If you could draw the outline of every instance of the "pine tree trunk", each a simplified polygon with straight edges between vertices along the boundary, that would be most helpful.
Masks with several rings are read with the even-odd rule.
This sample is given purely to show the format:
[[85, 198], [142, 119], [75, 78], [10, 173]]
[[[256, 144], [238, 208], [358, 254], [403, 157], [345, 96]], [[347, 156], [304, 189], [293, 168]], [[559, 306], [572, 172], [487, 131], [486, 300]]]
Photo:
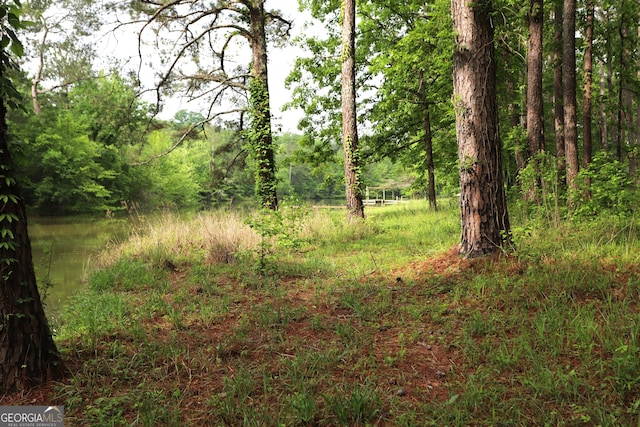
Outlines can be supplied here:
[[620, 73], [619, 81], [618, 120], [618, 137], [616, 149], [616, 153], [619, 160], [625, 162], [624, 155], [629, 144], [630, 117], [631, 99], [629, 84], [628, 68], [630, 65], [630, 54], [628, 46], [629, 40], [629, 30], [627, 27], [626, 11], [624, 10], [625, 2], [622, 0], [621, 9], [621, 14], [619, 18], [619, 26], [620, 46], [619, 61]]
[[342, 0], [342, 7], [343, 16], [342, 29], [342, 133], [344, 153], [344, 163], [346, 198], [347, 218], [351, 221], [364, 218], [364, 209], [360, 176], [359, 153], [356, 114], [355, 65], [355, 0]]
[[583, 106], [583, 150], [582, 163], [583, 167], [587, 167], [591, 163], [592, 157], [592, 86], [593, 66], [592, 62], [593, 44], [594, 4], [591, 0], [587, 5], [585, 40], [584, 69], [584, 83]]
[[563, 47], [562, 24], [562, 11], [563, 5], [562, 0], [555, 0], [554, 5], [554, 47], [553, 51], [554, 73], [554, 123], [556, 150], [556, 154], [558, 171], [558, 179], [559, 183], [564, 183], [566, 170], [564, 131], [564, 112], [563, 89], [563, 81], [562, 68], [563, 64], [562, 53]]
[[9, 151], [6, 121], [6, 110], [4, 102], [0, 102], [0, 259], [0, 394], [24, 390], [35, 384], [59, 377], [63, 374], [63, 364], [51, 334], [38, 291], [32, 258], [31, 246], [27, 230], [27, 220], [25, 207], [12, 174], [13, 167]]
[[271, 126], [270, 99], [268, 85], [267, 54], [267, 43], [265, 30], [266, 20], [264, 8], [264, 0], [252, 0], [248, 4], [250, 19], [250, 35], [252, 54], [252, 74], [250, 86], [250, 97], [252, 116], [252, 141], [257, 171], [256, 176], [256, 191], [262, 208], [277, 210], [276, 178], [275, 173], [275, 156], [274, 152]]
[[[636, 107], [636, 117], [635, 138], [634, 140], [635, 144], [635, 148], [632, 152], [630, 159], [630, 174], [637, 186], [639, 182], [638, 169], [640, 157], [637, 151], [640, 147], [640, 101]], [[640, 80], [640, 55], [637, 60], [637, 71], [636, 75], [639, 82]], [[640, 43], [640, 22], [638, 22], [637, 29], [638, 43]]]
[[[610, 139], [611, 142], [608, 145], [610, 149], [615, 150], [616, 158], [621, 161], [621, 154], [619, 148], [620, 147], [619, 140], [620, 129], [619, 128], [619, 124], [613, 109], [616, 108], [612, 105], [609, 113], [610, 117], [609, 122], [611, 124]], [[611, 41], [607, 39], [607, 64], [606, 81], [608, 96], [612, 101], [615, 99], [616, 95], [613, 79], [613, 49], [611, 45]], [[614, 100], [613, 105], [618, 104]]]
[[527, 65], [527, 127], [528, 149], [529, 157], [532, 157], [544, 149], [544, 124], [542, 79], [543, 19], [543, 0], [530, 0], [529, 21], [529, 31]]
[[564, 107], [564, 130], [566, 165], [567, 166], [566, 175], [567, 183], [569, 187], [573, 188], [577, 185], [576, 180], [579, 169], [577, 138], [577, 114], [576, 97], [577, 83], [576, 79], [575, 34], [576, 0], [565, 0], [563, 14], [563, 75], [564, 89], [563, 93]]
[[608, 128], [607, 121], [608, 119], [606, 106], [605, 101], [605, 89], [606, 85], [605, 70], [605, 64], [601, 62], [599, 63], [600, 75], [600, 125], [599, 132], [600, 140], [602, 147], [605, 152], [609, 150], [608, 135]]
[[498, 113], [497, 108], [494, 39], [492, 19], [492, 7], [490, 1], [470, 2], [463, 0], [453, 0], [451, 5], [454, 29], [456, 36], [453, 67], [454, 101], [458, 147], [461, 192], [460, 196], [462, 231], [460, 253], [468, 258], [495, 252], [510, 243], [510, 227], [505, 195], [502, 162], [501, 142], [498, 131]]

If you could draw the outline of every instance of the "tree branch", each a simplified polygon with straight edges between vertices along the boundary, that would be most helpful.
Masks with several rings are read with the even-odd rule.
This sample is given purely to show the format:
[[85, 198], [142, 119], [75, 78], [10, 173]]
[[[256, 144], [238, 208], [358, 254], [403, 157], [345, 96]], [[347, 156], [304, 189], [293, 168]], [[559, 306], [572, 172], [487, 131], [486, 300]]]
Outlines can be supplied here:
[[223, 115], [230, 114], [237, 112], [243, 113], [246, 110], [242, 109], [234, 109], [220, 112], [208, 118], [190, 126], [182, 136], [166, 151], [162, 153], [154, 155], [143, 161], [130, 164], [133, 166], [140, 166], [148, 164], [153, 161], [159, 158], [166, 156], [172, 152], [181, 145], [185, 141], [192, 131], [197, 128], [202, 127], [206, 124]]

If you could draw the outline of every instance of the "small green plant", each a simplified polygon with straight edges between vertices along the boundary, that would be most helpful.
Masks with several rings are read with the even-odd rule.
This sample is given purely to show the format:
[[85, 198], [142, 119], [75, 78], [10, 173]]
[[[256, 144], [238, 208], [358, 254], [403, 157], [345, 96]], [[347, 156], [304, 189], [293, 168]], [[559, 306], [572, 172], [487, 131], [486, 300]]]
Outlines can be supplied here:
[[81, 339], [90, 349], [94, 349], [102, 336], [117, 330], [127, 323], [130, 318], [128, 305], [122, 297], [116, 294], [91, 292], [74, 296], [68, 304], [69, 308], [62, 314], [60, 333], [61, 339], [68, 337], [76, 337]]
[[635, 322], [631, 327], [627, 339], [621, 342], [614, 352], [613, 363], [615, 369], [614, 380], [621, 391], [631, 396], [635, 395], [640, 389], [640, 322]]
[[252, 217], [247, 222], [249, 226], [255, 230], [261, 237], [258, 249], [258, 256], [257, 271], [262, 275], [266, 274], [274, 257], [275, 248], [283, 248], [289, 250], [299, 249], [304, 242], [300, 236], [305, 225], [305, 221], [309, 215], [309, 210], [301, 204], [299, 200], [292, 198], [281, 201], [278, 211], [264, 208], [260, 210]]
[[380, 409], [382, 405], [382, 401], [374, 388], [367, 384], [355, 384], [352, 390], [336, 390], [334, 394], [324, 396], [327, 411], [334, 416], [336, 425], [365, 425], [376, 422], [380, 416]]
[[241, 423], [253, 414], [255, 414], [255, 410], [250, 403], [251, 397], [257, 390], [258, 385], [252, 374], [249, 370], [242, 368], [232, 376], [225, 377], [224, 382], [223, 391], [209, 399], [209, 403], [213, 409], [215, 414], [217, 412], [224, 421], [231, 425]]

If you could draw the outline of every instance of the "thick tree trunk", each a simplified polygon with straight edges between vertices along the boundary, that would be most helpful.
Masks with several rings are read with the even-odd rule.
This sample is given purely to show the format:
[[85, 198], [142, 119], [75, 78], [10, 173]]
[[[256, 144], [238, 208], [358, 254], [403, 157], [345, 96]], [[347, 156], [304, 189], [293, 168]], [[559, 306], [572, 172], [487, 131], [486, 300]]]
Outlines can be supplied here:
[[51, 334], [41, 301], [36, 281], [28, 232], [25, 206], [12, 175], [13, 167], [9, 152], [4, 101], [0, 103], [0, 271], [0, 394], [23, 390], [35, 384], [59, 377], [63, 372], [63, 364]]
[[527, 128], [528, 150], [529, 157], [532, 157], [544, 149], [544, 125], [542, 80], [543, 22], [543, 0], [530, 0], [529, 21], [529, 31], [527, 65]]
[[267, 54], [267, 43], [265, 31], [266, 20], [264, 8], [264, 0], [252, 0], [248, 5], [250, 20], [250, 37], [252, 53], [252, 81], [250, 85], [250, 97], [252, 116], [252, 141], [257, 171], [256, 176], [256, 191], [262, 208], [277, 210], [277, 202], [275, 168], [275, 156], [274, 152], [271, 126], [270, 99], [268, 85]]
[[594, 4], [591, 0], [587, 5], [585, 40], [584, 69], [584, 83], [583, 106], [583, 150], [582, 163], [583, 167], [587, 167], [591, 163], [593, 147], [592, 136], [592, 87], [593, 65], [592, 61], [593, 45], [594, 15]]
[[458, 147], [461, 192], [460, 196], [462, 231], [460, 253], [468, 258], [495, 252], [510, 243], [510, 227], [505, 195], [502, 167], [501, 143], [498, 130], [494, 42], [492, 18], [492, 7], [490, 1], [470, 2], [463, 0], [453, 0], [451, 4], [454, 30], [456, 34], [453, 69], [454, 101]]
[[364, 209], [359, 167], [359, 153], [356, 114], [355, 65], [355, 0], [342, 0], [343, 17], [342, 28], [342, 133], [344, 153], [344, 163], [347, 217], [350, 221], [364, 218]]
[[558, 180], [560, 184], [565, 182], [566, 167], [564, 133], [564, 112], [563, 89], [563, 78], [562, 71], [563, 61], [562, 57], [563, 45], [563, 37], [562, 33], [563, 19], [562, 15], [563, 7], [562, 0], [555, 0], [554, 5], [554, 47], [553, 52], [554, 74], [554, 123], [556, 150], [556, 154], [558, 171]]
[[577, 114], [576, 97], [577, 83], [576, 79], [575, 34], [576, 0], [565, 0], [563, 14], [563, 73], [564, 89], [563, 93], [564, 107], [564, 130], [566, 165], [567, 166], [566, 175], [567, 183], [569, 187], [575, 188], [576, 184], [576, 178], [579, 171], [579, 167], [577, 137]]

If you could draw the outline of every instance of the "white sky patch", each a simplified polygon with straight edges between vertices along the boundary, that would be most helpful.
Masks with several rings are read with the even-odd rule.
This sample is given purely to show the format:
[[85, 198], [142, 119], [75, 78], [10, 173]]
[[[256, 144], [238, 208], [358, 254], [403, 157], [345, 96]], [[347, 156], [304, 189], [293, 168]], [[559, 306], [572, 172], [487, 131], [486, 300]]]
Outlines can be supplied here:
[[[298, 123], [304, 113], [298, 109], [283, 111], [283, 106], [291, 100], [291, 91], [285, 88], [285, 80], [293, 69], [297, 57], [304, 56], [304, 51], [293, 45], [293, 40], [303, 33], [310, 35], [322, 35], [322, 26], [304, 25], [313, 21], [309, 12], [298, 12], [298, 0], [267, 0], [266, 9], [276, 8], [282, 11], [285, 18], [293, 22], [291, 38], [284, 47], [276, 47], [270, 43], [268, 54], [269, 85], [274, 132], [296, 132]], [[103, 67], [107, 67], [109, 57], [116, 58], [123, 62], [123, 70], [137, 70], [139, 61], [138, 44], [138, 33], [140, 25], [126, 25], [115, 33], [108, 33], [96, 41], [100, 44], [99, 51], [106, 57], [101, 63]], [[155, 50], [153, 35], [148, 29], [149, 35], [145, 40], [146, 44], [142, 46], [143, 64], [141, 78], [143, 86], [151, 89], [158, 79], [154, 71], [165, 71], [167, 64], [160, 65], [160, 55], [148, 56]], [[199, 112], [206, 115], [210, 105], [204, 102], [191, 101], [186, 97], [177, 94], [169, 99], [163, 99], [162, 111], [159, 116], [162, 119], [170, 119], [180, 110]], [[239, 47], [236, 58], [228, 58], [228, 65], [232, 67], [234, 62], [246, 65], [250, 60], [247, 46]], [[145, 100], [155, 103], [155, 94], [149, 93]], [[221, 111], [228, 106], [221, 106], [214, 111]]]

